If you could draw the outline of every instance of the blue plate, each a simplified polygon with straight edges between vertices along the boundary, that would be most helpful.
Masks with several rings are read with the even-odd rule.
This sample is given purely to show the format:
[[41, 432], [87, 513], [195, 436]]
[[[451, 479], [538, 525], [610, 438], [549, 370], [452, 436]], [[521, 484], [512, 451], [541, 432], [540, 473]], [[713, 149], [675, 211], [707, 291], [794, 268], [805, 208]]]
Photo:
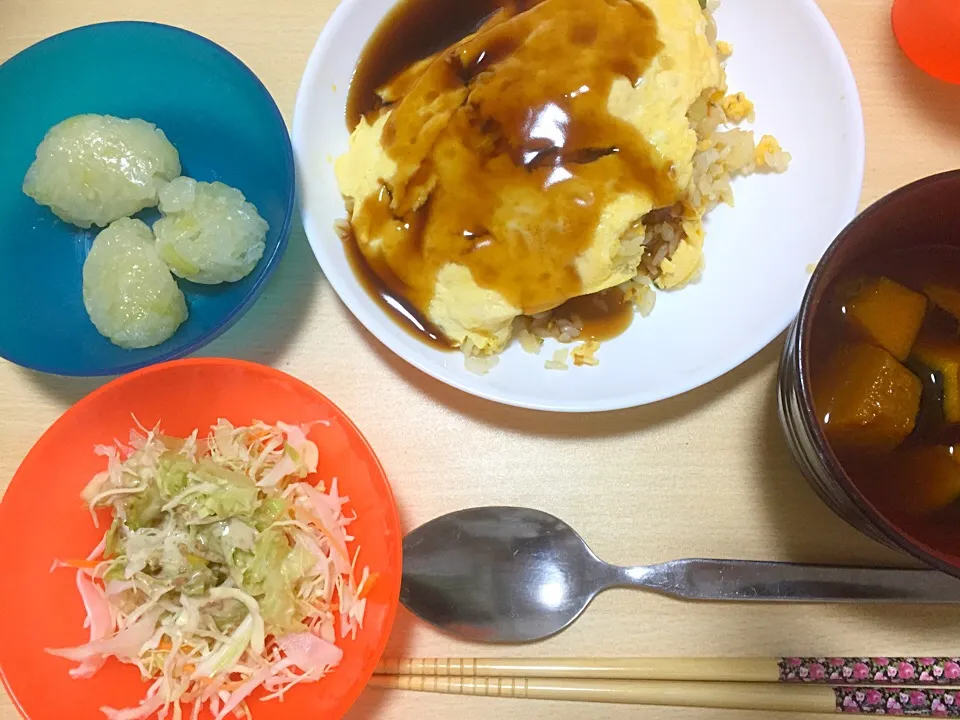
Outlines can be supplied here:
[[[55, 374], [85, 376], [117, 374], [191, 353], [221, 334], [251, 306], [285, 249], [293, 215], [295, 179], [292, 149], [284, 120], [265, 86], [238, 58], [205, 38], [174, 27], [144, 22], [112, 22], [76, 28], [40, 42], [0, 65], [0, 140], [5, 148], [0, 155], [0, 356], [25, 367]], [[241, 190], [270, 225], [264, 256], [250, 275], [236, 283], [205, 287], [179, 280], [189, 306], [189, 319], [163, 345], [139, 350], [121, 350], [99, 334], [89, 320], [82, 302], [82, 265], [98, 229], [83, 230], [62, 221], [22, 193], [23, 178], [45, 133], [56, 123], [81, 112], [143, 118], [159, 126], [179, 151], [184, 174], [203, 181], [219, 180]], [[139, 214], [149, 225], [156, 216], [155, 210]]]

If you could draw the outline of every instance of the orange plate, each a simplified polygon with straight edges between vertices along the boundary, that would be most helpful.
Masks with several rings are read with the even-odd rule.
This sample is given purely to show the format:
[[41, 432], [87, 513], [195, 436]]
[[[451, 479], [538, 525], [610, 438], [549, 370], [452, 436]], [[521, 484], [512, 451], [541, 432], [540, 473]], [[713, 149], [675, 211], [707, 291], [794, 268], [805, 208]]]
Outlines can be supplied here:
[[250, 705], [255, 720], [341, 717], [361, 693], [385, 647], [398, 604], [401, 575], [401, 533], [395, 501], [382, 468], [363, 436], [339, 409], [311, 387], [279, 371], [259, 365], [227, 359], [191, 359], [152, 366], [114, 380], [77, 403], [46, 431], [23, 461], [0, 504], [0, 589], [0, 676], [18, 709], [30, 720], [103, 720], [100, 706], [128, 707], [139, 702], [147, 687], [136, 668], [112, 660], [91, 680], [71, 680], [67, 671], [74, 663], [45, 654], [44, 648], [80, 645], [88, 640], [82, 603], [75, 585], [75, 573], [67, 569], [49, 572], [53, 559], [85, 557], [98, 542], [103, 530], [96, 530], [78, 493], [95, 473], [105, 467], [104, 458], [93, 455], [93, 445], [128, 438], [133, 414], [147, 427], [159, 422], [167, 433], [185, 437], [196, 427], [202, 431], [222, 417], [236, 424], [332, 420], [332, 426], [315, 425], [309, 435], [321, 448], [317, 479], [339, 478], [339, 487], [359, 519], [349, 527], [361, 549], [358, 563], [381, 575], [369, 594], [364, 626], [355, 640], [338, 641], [344, 651], [343, 663], [322, 681], [293, 688], [281, 701], [258, 702], [255, 695]]
[[892, 6], [892, 22], [895, 35], [901, 47], [908, 57], [923, 70], [931, 75], [947, 82], [960, 83], [960, 0], [895, 0]]

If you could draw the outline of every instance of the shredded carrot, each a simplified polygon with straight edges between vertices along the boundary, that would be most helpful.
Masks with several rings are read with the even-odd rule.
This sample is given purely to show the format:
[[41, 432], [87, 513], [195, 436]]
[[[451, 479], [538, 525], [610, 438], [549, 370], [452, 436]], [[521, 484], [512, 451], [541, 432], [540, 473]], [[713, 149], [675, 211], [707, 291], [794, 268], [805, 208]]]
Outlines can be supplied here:
[[319, 518], [305, 509], [301, 508], [303, 513], [330, 542], [332, 548], [349, 564], [350, 558], [345, 548], [342, 548], [338, 545], [337, 540], [323, 525]]
[[93, 560], [79, 559], [68, 559], [70, 560], [61, 561], [63, 565], [77, 569], [94, 569], [104, 560], [100, 559]]
[[185, 673], [192, 674], [196, 669], [195, 665], [191, 663], [189, 663], [184, 665], [183, 669]]
[[248, 447], [251, 448], [258, 444], [263, 445], [263, 440], [271, 436], [272, 432], [267, 430], [253, 430], [248, 433]]
[[361, 591], [357, 594], [356, 599], [361, 600], [369, 595], [370, 592], [379, 577], [379, 573], [371, 573], [368, 577]]
[[[218, 678], [212, 678], [202, 677], [196, 679], [196, 682], [202, 685], [216, 685], [218, 690], [234, 691], [243, 685], [245, 681], [225, 681], [221, 682]], [[183, 669], [188, 672], [193, 672], [195, 669], [193, 665], [187, 665]]]
[[[172, 651], [173, 647], [172, 642], [167, 635], [163, 635], [157, 646], [158, 651], [168, 652]], [[184, 643], [179, 646], [179, 653], [188, 654], [192, 652], [193, 648], [191, 645]]]

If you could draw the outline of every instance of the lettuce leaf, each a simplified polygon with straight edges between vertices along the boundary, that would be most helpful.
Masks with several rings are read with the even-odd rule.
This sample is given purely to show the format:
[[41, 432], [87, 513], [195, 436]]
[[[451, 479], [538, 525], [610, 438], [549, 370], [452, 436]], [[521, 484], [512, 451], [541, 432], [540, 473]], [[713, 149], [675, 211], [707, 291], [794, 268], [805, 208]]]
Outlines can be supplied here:
[[295, 571], [302, 563], [299, 553], [295, 554], [291, 548], [284, 532], [275, 528], [261, 533], [257, 540], [253, 554], [246, 554], [246, 566], [243, 571], [243, 590], [258, 600], [264, 620], [271, 632], [301, 628], [301, 615], [297, 609], [295, 583], [303, 574]]
[[195, 465], [191, 461], [173, 452], [167, 451], [159, 457], [156, 479], [159, 490], [165, 501], [169, 501], [184, 490], [189, 482], [189, 474]]
[[110, 528], [105, 535], [104, 542], [105, 540], [103, 558], [108, 559], [113, 558], [122, 553], [123, 537], [120, 529], [123, 524], [119, 516], [115, 516]]
[[124, 522], [127, 527], [134, 530], [153, 526], [162, 516], [162, 508], [165, 502], [156, 484], [148, 483], [140, 493], [133, 495], [126, 501]]
[[259, 491], [253, 480], [241, 473], [220, 467], [209, 461], [202, 461], [192, 473], [199, 483], [211, 485], [217, 490], [188, 495], [180, 506], [191, 516], [198, 519], [214, 517], [221, 519], [236, 517], [251, 521], [260, 504]]
[[215, 571], [205, 559], [191, 553], [185, 553], [185, 558], [188, 568], [186, 574], [179, 576], [176, 583], [186, 595], [195, 596], [204, 594], [212, 587], [219, 585], [220, 579]]
[[259, 508], [254, 512], [251, 519], [254, 527], [259, 531], [264, 531], [272, 524], [282, 517], [287, 511], [290, 505], [287, 501], [280, 497], [275, 497], [263, 501]]

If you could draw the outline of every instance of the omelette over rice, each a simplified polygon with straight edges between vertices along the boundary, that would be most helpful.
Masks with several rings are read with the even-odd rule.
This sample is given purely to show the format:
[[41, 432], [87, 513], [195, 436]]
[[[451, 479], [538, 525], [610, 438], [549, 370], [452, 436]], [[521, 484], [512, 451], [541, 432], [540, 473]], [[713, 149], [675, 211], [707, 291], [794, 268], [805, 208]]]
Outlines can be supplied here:
[[[350, 138], [349, 150], [335, 162], [336, 176], [350, 216], [340, 231], [357, 247], [370, 270], [446, 341], [466, 353], [470, 369], [485, 372], [514, 336], [527, 351], [538, 352], [545, 338], [580, 342], [571, 352], [575, 365], [596, 364], [597, 340], [584, 330], [583, 297], [599, 307], [626, 303], [645, 316], [652, 308], [656, 290], [676, 290], [697, 279], [703, 267], [703, 216], [720, 202], [732, 203], [731, 176], [762, 170], [784, 171], [790, 158], [770, 135], [755, 141], [753, 133], [734, 126], [753, 117], [753, 106], [742, 93], [728, 95], [722, 62], [732, 49], [717, 39], [710, 7], [702, 10], [697, 0], [545, 0], [503, 6], [463, 40], [405, 68], [377, 91], [379, 107], [360, 118]], [[567, 350], [559, 350], [546, 366], [566, 368]]]

